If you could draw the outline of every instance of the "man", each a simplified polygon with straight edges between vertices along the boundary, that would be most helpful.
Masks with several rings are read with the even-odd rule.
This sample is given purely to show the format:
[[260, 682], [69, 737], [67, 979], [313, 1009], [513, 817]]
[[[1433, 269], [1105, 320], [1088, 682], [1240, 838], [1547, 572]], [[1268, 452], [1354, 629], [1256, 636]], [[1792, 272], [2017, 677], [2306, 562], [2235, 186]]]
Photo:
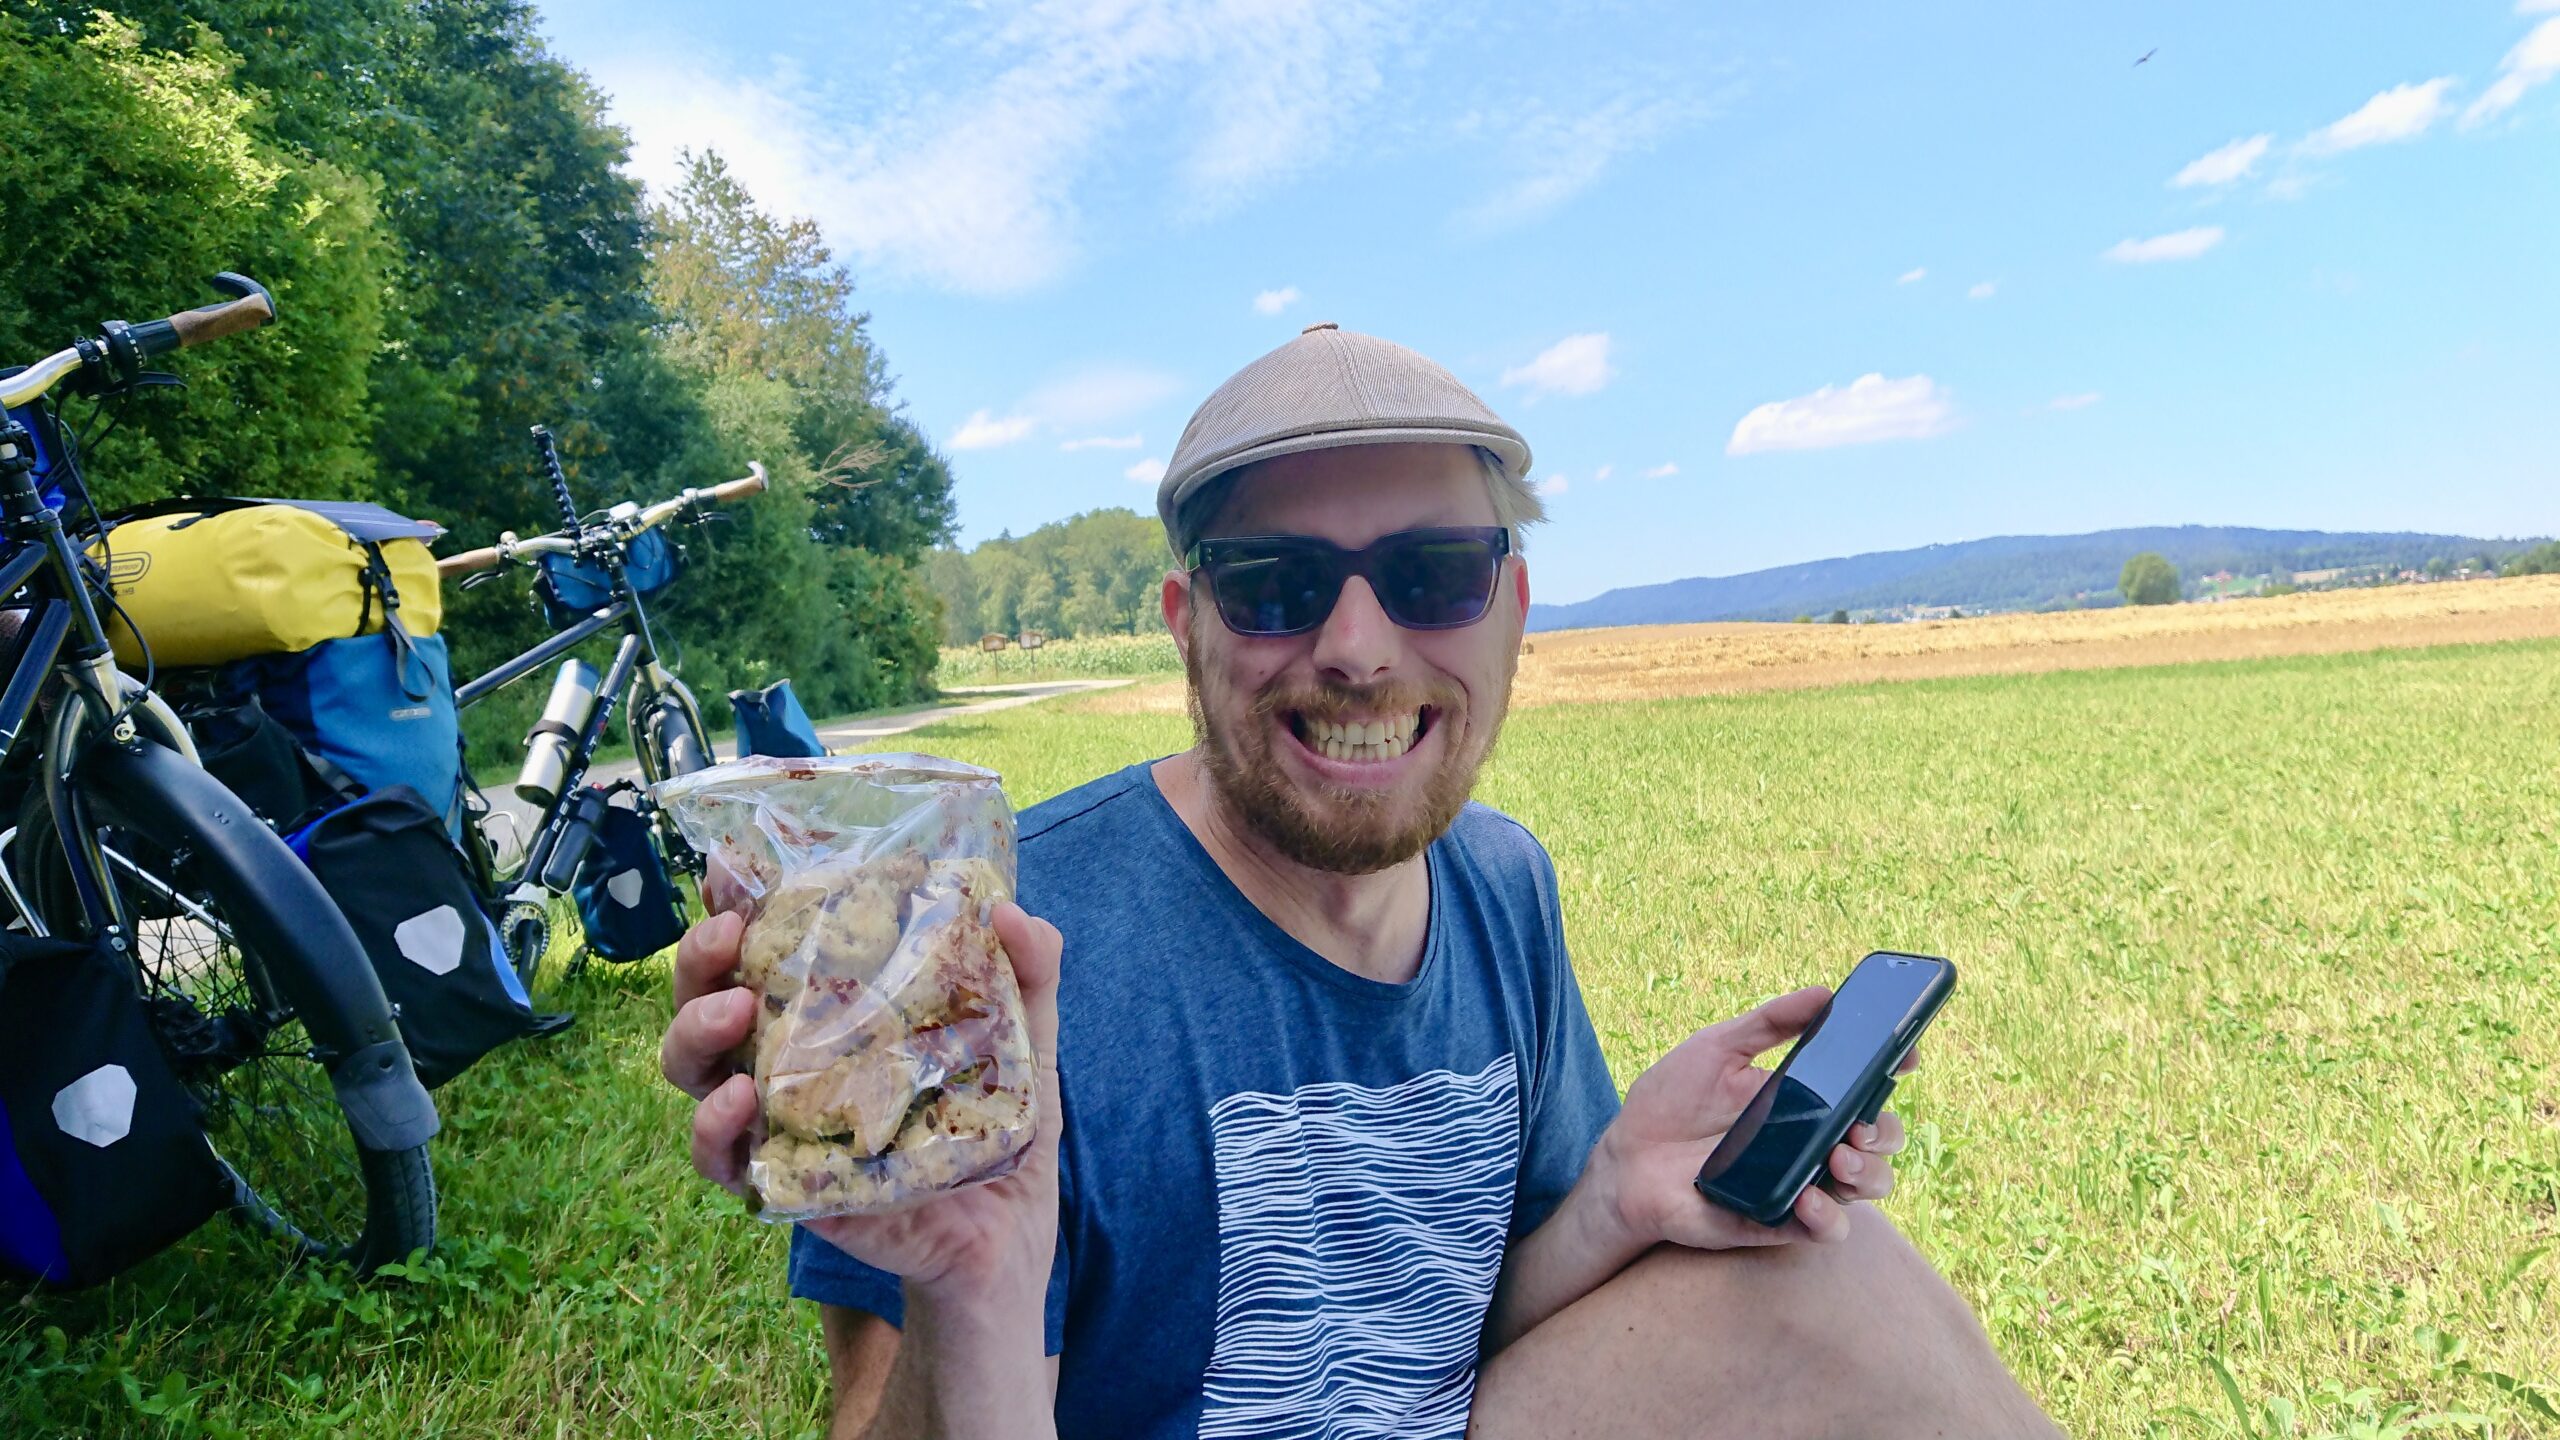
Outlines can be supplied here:
[[[813, 1222], [793, 1236], [793, 1292], [821, 1302], [841, 1436], [2044, 1436], [2052, 1430], [1998, 1363], [1968, 1309], [1870, 1206], [1889, 1192], [1900, 1121], [1859, 1127], [1782, 1230], [1766, 1230], [1705, 1202], [1689, 1181], [1758, 1086], [1751, 1060], [1809, 1024], [1826, 992], [1804, 989], [1692, 1036], [1617, 1097], [1566, 957], [1553, 867], [1524, 828], [1467, 798], [1502, 723], [1530, 596], [1518, 531], [1540, 517], [1524, 441], [1443, 369], [1402, 347], [1321, 324], [1248, 366], [1207, 399], [1185, 430], [1157, 500], [1180, 565], [1162, 584], [1162, 609], [1188, 670], [1195, 747], [1052, 798], [1021, 816], [1021, 901], [998, 914], [1044, 1060], [1041, 1132], [1020, 1171], [898, 1215]], [[722, 914], [696, 925], [680, 951], [664, 1071], [697, 1098], [694, 1161], [714, 1181], [737, 1187], [755, 1094], [721, 1059], [748, 1034], [752, 1004], [731, 987], [740, 923]]]

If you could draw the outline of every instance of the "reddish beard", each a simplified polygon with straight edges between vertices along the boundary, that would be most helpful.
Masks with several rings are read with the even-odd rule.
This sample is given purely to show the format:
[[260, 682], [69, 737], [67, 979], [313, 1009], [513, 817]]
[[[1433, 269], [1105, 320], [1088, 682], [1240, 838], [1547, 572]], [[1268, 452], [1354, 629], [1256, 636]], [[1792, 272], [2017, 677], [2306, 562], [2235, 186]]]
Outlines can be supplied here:
[[[1452, 681], [1398, 681], [1376, 686], [1290, 685], [1277, 681], [1255, 698], [1242, 723], [1231, 732], [1212, 717], [1200, 606], [1195, 610], [1185, 658], [1190, 714], [1212, 786], [1236, 819], [1285, 858], [1313, 870], [1352, 875], [1375, 873], [1414, 858], [1449, 828], [1466, 803], [1503, 718], [1508, 680], [1480, 721], [1469, 711], [1466, 693]], [[1294, 713], [1311, 721], [1358, 715], [1397, 714], [1428, 706], [1442, 753], [1413, 800], [1406, 799], [1409, 784], [1388, 792], [1324, 784], [1313, 796], [1285, 776], [1273, 751], [1275, 723]]]

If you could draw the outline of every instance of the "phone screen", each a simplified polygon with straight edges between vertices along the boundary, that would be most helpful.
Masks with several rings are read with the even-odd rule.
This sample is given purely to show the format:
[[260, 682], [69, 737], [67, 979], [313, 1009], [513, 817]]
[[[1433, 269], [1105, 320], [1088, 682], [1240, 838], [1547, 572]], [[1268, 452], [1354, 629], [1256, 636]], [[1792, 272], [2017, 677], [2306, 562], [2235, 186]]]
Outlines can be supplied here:
[[1926, 993], [1941, 968], [1933, 962], [1905, 957], [1879, 957], [1858, 966], [1835, 994], [1818, 1028], [1790, 1053], [1778, 1082], [1779, 1088], [1761, 1129], [1729, 1164], [1716, 1172], [1720, 1182], [1739, 1194], [1774, 1190], [1784, 1178], [1779, 1172], [1810, 1142], [1809, 1132], [1849, 1099], [1860, 1075]]

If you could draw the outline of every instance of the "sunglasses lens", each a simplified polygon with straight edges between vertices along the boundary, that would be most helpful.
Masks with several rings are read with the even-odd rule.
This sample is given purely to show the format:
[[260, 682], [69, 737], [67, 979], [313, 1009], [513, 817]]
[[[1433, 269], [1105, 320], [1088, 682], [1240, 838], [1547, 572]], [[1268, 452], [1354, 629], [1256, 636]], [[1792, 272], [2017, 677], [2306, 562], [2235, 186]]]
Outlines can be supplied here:
[[1500, 562], [1492, 543], [1471, 537], [1419, 538], [1381, 547], [1372, 567], [1376, 591], [1383, 609], [1397, 624], [1412, 628], [1451, 628], [1475, 623], [1489, 608]]
[[1339, 571], [1329, 556], [1304, 551], [1284, 550], [1259, 554], [1249, 553], [1218, 559], [1209, 574], [1222, 618], [1235, 633], [1254, 635], [1286, 635], [1313, 628], [1329, 614], [1340, 587]]

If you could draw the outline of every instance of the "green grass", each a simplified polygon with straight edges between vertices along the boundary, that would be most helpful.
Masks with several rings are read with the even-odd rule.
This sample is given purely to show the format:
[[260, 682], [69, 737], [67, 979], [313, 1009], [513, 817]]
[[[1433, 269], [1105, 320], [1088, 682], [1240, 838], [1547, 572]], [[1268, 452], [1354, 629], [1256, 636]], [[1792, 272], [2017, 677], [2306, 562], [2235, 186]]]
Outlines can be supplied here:
[[[2560, 644], [2538, 644], [1949, 682], [1521, 713], [1512, 723], [1484, 796], [1530, 823], [1557, 858], [1578, 973], [1621, 1081], [1687, 1031], [1888, 945], [1951, 955], [1964, 979], [1899, 1102], [1916, 1133], [1890, 1213], [1980, 1308], [2000, 1350], [2073, 1435], [2388, 1437], [2421, 1428], [2497, 1438], [2560, 1434], [2560, 715]], [[15, 1435], [816, 1435], [825, 1381], [813, 1313], [783, 1297], [783, 1237], [689, 1177], [681, 1100], [653, 1079], [664, 967], [594, 968], [565, 991], [583, 1018], [570, 1036], [501, 1055], [442, 1091], [446, 1246], [412, 1274], [361, 1288], [332, 1273], [281, 1274], [259, 1246], [220, 1223], [114, 1285], [82, 1296], [10, 1296], [0, 1319], [0, 1408]], [[1087, 715], [1052, 705], [966, 719], [895, 742], [997, 766], [1020, 804], [1188, 740], [1179, 717]]]

